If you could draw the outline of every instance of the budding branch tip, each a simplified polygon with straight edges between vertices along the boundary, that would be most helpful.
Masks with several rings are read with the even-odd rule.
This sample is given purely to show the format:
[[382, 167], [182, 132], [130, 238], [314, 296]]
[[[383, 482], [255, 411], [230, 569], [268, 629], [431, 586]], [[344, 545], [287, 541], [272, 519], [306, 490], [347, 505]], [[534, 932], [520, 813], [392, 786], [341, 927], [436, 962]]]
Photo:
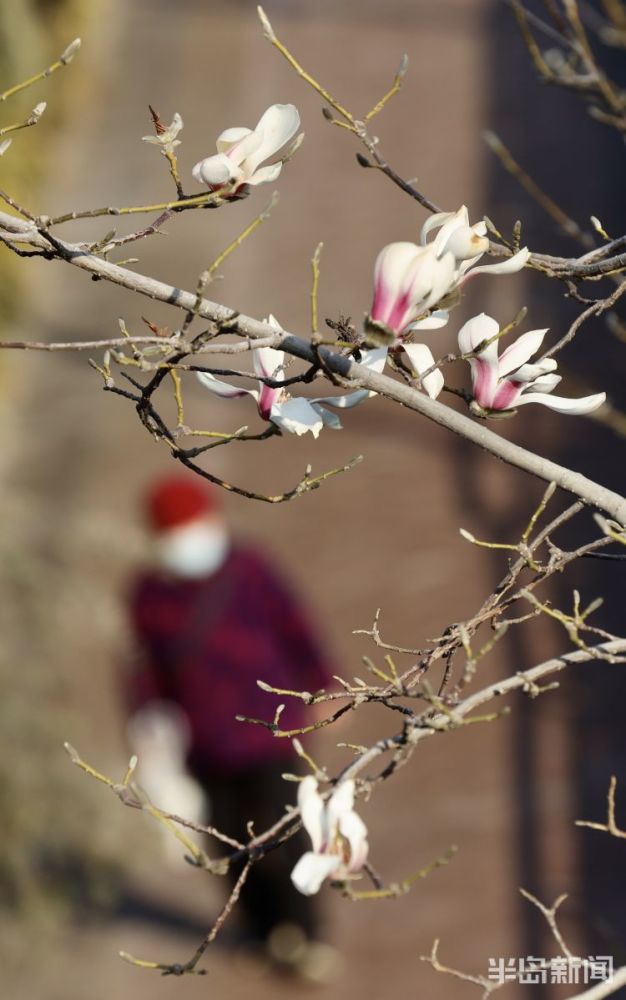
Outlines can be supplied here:
[[75, 748], [67, 741], [63, 745], [64, 749], [74, 764], [80, 760], [79, 755]]
[[76, 38], [69, 44], [60, 57], [60, 62], [65, 65], [72, 61], [72, 60], [81, 47], [82, 42], [80, 38]]
[[257, 13], [267, 40], [274, 41], [276, 37], [270, 22], [262, 6], [258, 4], [257, 9]]

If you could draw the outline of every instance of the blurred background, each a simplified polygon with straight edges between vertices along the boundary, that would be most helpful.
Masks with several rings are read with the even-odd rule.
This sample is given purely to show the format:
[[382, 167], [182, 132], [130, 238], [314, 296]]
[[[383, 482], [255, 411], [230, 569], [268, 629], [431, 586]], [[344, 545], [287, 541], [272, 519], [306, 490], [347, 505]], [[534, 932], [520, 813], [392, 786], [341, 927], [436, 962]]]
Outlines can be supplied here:
[[[122, 963], [118, 950], [161, 961], [185, 961], [220, 909], [220, 885], [183, 863], [168, 868], [151, 824], [72, 767], [61, 746], [67, 739], [102, 772], [121, 777], [128, 759], [119, 678], [129, 641], [124, 600], [129, 575], [147, 554], [137, 500], [152, 476], [172, 466], [167, 450], [149, 437], [126, 402], [105, 393], [85, 354], [0, 356], [0, 600], [2, 703], [0, 918], [3, 977], [13, 999], [74, 1000], [84, 997], [194, 997], [228, 988], [231, 996], [277, 996], [298, 990], [218, 946], [207, 958], [210, 979], [172, 981]], [[385, 242], [415, 239], [425, 213], [379, 174], [358, 168], [351, 137], [325, 123], [318, 100], [264, 41], [251, 0], [161, 0], [4, 3], [0, 5], [2, 88], [44, 66], [77, 34], [84, 45], [73, 66], [27, 93], [23, 107], [50, 102], [41, 126], [18, 133], [2, 164], [2, 186], [35, 211], [52, 215], [88, 207], [160, 202], [173, 193], [165, 161], [140, 137], [150, 133], [148, 103], [168, 122], [177, 110], [185, 121], [178, 163], [187, 189], [193, 163], [214, 151], [215, 136], [227, 126], [254, 125], [269, 104], [294, 102], [301, 111], [307, 141], [279, 179], [280, 203], [269, 221], [230, 260], [209, 295], [255, 317], [275, 313], [284, 327], [305, 333], [309, 324], [310, 257], [323, 240], [320, 316], [360, 318], [370, 304], [373, 261]], [[554, 954], [554, 945], [516, 888], [521, 884], [547, 903], [568, 892], [561, 925], [575, 951], [624, 959], [624, 853], [617, 841], [573, 827], [575, 818], [602, 819], [610, 774], [626, 780], [622, 709], [626, 684], [619, 667], [594, 664], [571, 671], [557, 690], [533, 702], [519, 697], [509, 718], [432, 739], [361, 811], [369, 827], [373, 863], [387, 881], [400, 880], [458, 843], [458, 857], [399, 900], [355, 904], [323, 892], [327, 936], [343, 955], [336, 980], [319, 992], [374, 1000], [394, 982], [433, 999], [471, 996], [472, 986], [438, 975], [419, 959], [439, 936], [442, 962], [485, 975], [488, 958]], [[347, 415], [342, 433], [218, 449], [207, 468], [229, 481], [275, 494], [297, 483], [308, 462], [319, 473], [364, 453], [362, 465], [291, 504], [272, 506], [227, 496], [226, 509], [235, 531], [273, 556], [311, 608], [338, 672], [353, 677], [372, 648], [352, 630], [370, 627], [378, 607], [385, 639], [414, 647], [472, 613], [505, 571], [505, 560], [465, 543], [457, 529], [508, 542], [518, 537], [542, 493], [542, 486], [379, 399]], [[374, 124], [385, 154], [396, 169], [449, 211], [466, 202], [473, 222], [487, 213], [505, 233], [522, 218], [522, 242], [542, 252], [578, 253], [494, 161], [480, 134], [494, 128], [532, 175], [581, 225], [597, 215], [613, 236], [622, 231], [625, 205], [621, 139], [590, 119], [575, 97], [537, 84], [509, 9], [497, 0], [267, 0], [266, 10], [289, 47], [343, 104], [362, 114], [387, 90], [403, 51], [412, 60], [403, 90]], [[180, 314], [55, 263], [18, 261], [3, 251], [0, 299], [4, 339], [79, 340], [116, 336], [118, 315], [137, 333], [143, 317], [172, 328]], [[137, 246], [138, 270], [184, 288], [194, 288], [198, 274], [263, 207], [271, 187], [216, 212], [187, 212]], [[623, 442], [609, 426], [529, 408], [496, 429], [621, 491], [625, 486]], [[527, 303], [527, 328], [550, 326], [556, 340], [579, 310], [553, 283], [525, 276], [477, 280], [437, 343], [451, 346], [461, 322], [483, 309], [505, 324]], [[592, 320], [566, 356], [568, 395], [606, 390], [618, 409], [624, 388], [618, 341]], [[617, 630], [624, 612], [623, 568], [585, 563], [557, 583], [551, 597], [566, 606], [576, 585], [585, 601], [606, 595], [598, 623]], [[564, 634], [537, 621], [501, 644], [481, 673], [481, 683], [526, 667], [568, 648]], [[230, 431], [254, 419], [246, 401], [222, 405], [190, 380], [186, 392], [191, 425]], [[361, 743], [395, 731], [395, 720], [372, 708], [313, 744], [320, 760], [344, 761], [335, 741]], [[107, 220], [65, 227], [67, 239], [97, 238], [112, 228]], [[586, 538], [594, 528], [586, 515], [568, 536]]]

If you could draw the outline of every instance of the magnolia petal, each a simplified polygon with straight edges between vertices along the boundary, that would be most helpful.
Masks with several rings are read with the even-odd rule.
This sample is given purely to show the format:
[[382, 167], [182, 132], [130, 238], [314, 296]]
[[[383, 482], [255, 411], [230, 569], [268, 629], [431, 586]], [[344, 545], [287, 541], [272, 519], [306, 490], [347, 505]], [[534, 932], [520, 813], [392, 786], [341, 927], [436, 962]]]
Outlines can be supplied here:
[[434, 230], [443, 226], [447, 222], [456, 216], [456, 212], [439, 212], [432, 215], [428, 218], [421, 228], [419, 241], [422, 246], [426, 245], [428, 235]]
[[500, 357], [498, 368], [500, 377], [515, 372], [529, 361], [530, 357], [538, 351], [547, 332], [547, 329], [529, 331], [519, 337], [509, 346], [505, 349]]
[[323, 800], [318, 791], [318, 783], [312, 775], [308, 775], [301, 780], [298, 787], [298, 804], [303, 825], [310, 838], [315, 852], [320, 852], [323, 848], [326, 835], [324, 824], [325, 809]]
[[258, 397], [256, 391], [233, 386], [216, 378], [213, 374], [206, 372], [197, 372], [197, 377], [202, 385], [216, 395], [226, 398], [236, 398], [251, 394], [254, 398]]
[[280, 405], [279, 401], [282, 391], [280, 388], [270, 387], [264, 383], [260, 383], [258, 398], [258, 408], [261, 417], [266, 420], [272, 420], [272, 411], [274, 407]]
[[296, 107], [291, 104], [274, 104], [264, 112], [254, 131], [256, 135], [260, 137], [260, 144], [253, 154], [248, 157], [247, 166], [252, 176], [260, 163], [277, 153], [298, 131], [300, 124], [300, 116]]
[[326, 805], [326, 819], [329, 835], [331, 839], [339, 827], [339, 823], [342, 816], [352, 811], [354, 803], [355, 784], [352, 778], [342, 782], [336, 786]]
[[335, 855], [328, 855], [311, 852], [306, 852], [298, 861], [291, 874], [291, 881], [298, 891], [307, 896], [317, 894], [324, 880], [340, 867], [341, 859]]
[[458, 265], [458, 283], [463, 284], [466, 279], [465, 277], [468, 271], [475, 267], [475, 266], [483, 255], [483, 251], [477, 255], [477, 256], [463, 260]]
[[331, 430], [342, 430], [343, 426], [338, 415], [327, 409], [323, 406], [316, 403], [312, 403], [313, 407], [320, 416], [325, 427], [327, 427]]
[[546, 406], [556, 411], [573, 415], [583, 415], [591, 412], [601, 406], [606, 401], [606, 393], [600, 393], [577, 399], [571, 399], [547, 394], [543, 392], [525, 392], [517, 402], [516, 406], [528, 403], [538, 403]]
[[282, 430], [300, 436], [310, 431], [316, 439], [324, 426], [322, 417], [315, 407], [310, 401], [304, 398], [290, 398], [283, 402], [273, 404], [268, 418]]
[[[534, 363], [529, 363], [523, 365], [515, 371], [515, 378], [517, 381], [530, 382], [543, 377], [555, 371], [557, 367], [556, 359], [548, 358], [544, 360]], [[559, 381], [560, 376], [556, 376]]]
[[282, 171], [282, 162], [277, 163], [269, 166], [262, 167], [256, 170], [245, 182], [251, 186], [255, 186], [261, 183], [270, 183], [276, 180]]
[[284, 372], [281, 370], [284, 362], [284, 352], [270, 347], [260, 347], [252, 350], [253, 367], [257, 376], [275, 379], [273, 380], [284, 381]]
[[[540, 392], [547, 393], [552, 392], [557, 385], [561, 382], [562, 378], [561, 376], [554, 374], [546, 374], [532, 381], [532, 384], [525, 387], [524, 391], [528, 389], [534, 392]], [[518, 373], [515, 374], [515, 379], [518, 380]]]
[[467, 208], [463, 205], [460, 209], [455, 212], [443, 212], [433, 214], [423, 225], [420, 235], [420, 242], [423, 246], [426, 245], [428, 235], [435, 229], [443, 230], [443, 227], [448, 226], [443, 242], [447, 239], [451, 232], [460, 225], [469, 225], [469, 217]]
[[195, 164], [192, 170], [192, 176], [199, 183], [204, 183], [211, 186], [221, 186], [233, 180], [240, 180], [241, 172], [229, 157], [220, 153], [202, 160]]
[[489, 248], [489, 241], [486, 236], [477, 234], [476, 230], [480, 224], [473, 227], [467, 226], [460, 226], [450, 235], [445, 244], [445, 250], [452, 253], [458, 262], [475, 261]]
[[251, 129], [244, 127], [232, 127], [223, 131], [217, 138], [216, 145], [219, 153], [226, 153], [237, 143], [252, 133]]
[[[468, 354], [475, 350], [482, 341], [489, 340], [499, 332], [499, 326], [496, 320], [483, 312], [467, 321], [460, 330], [458, 334], [458, 345], [462, 354]], [[481, 351], [481, 357], [491, 363], [497, 363], [498, 355], [498, 342], [495, 340]]]
[[347, 867], [347, 872], [355, 872], [361, 869], [367, 858], [369, 847], [367, 839], [367, 826], [354, 810], [342, 815], [339, 820], [339, 832], [348, 842], [350, 849], [350, 857]]
[[[497, 361], [493, 363], [482, 356], [469, 360], [471, 370], [473, 398], [482, 407], [487, 409], [495, 407], [495, 396], [500, 390], [497, 375]], [[500, 386], [513, 384], [505, 380]], [[522, 392], [518, 387], [517, 393]]]
[[442, 256], [444, 252], [448, 252], [448, 245], [453, 235], [461, 230], [465, 230], [469, 228], [469, 223], [467, 209], [463, 205], [448, 221], [444, 223], [431, 246], [433, 251], [437, 257]]
[[315, 406], [319, 404], [323, 406], [331, 405], [338, 408], [351, 408], [357, 405], [372, 395], [376, 394], [372, 391], [362, 389], [341, 396], [317, 397], [310, 400], [311, 404]]
[[523, 248], [512, 256], [497, 264], [486, 264], [475, 268], [467, 275], [466, 280], [480, 273], [501, 274], [507, 274], [514, 273], [522, 269], [528, 260], [531, 254], [528, 248]]
[[[339, 396], [319, 397], [310, 401], [314, 404], [331, 405], [338, 408], [351, 408], [376, 394], [374, 390], [361, 389]], [[384, 347], [362, 352], [360, 364], [372, 371], [382, 373], [387, 359], [388, 347]]]
[[362, 352], [360, 364], [374, 372], [381, 373], [383, 372], [387, 358], [388, 350], [387, 346]]
[[[276, 381], [284, 381], [285, 376], [282, 368], [284, 361], [284, 352], [275, 348], [254, 348], [252, 352], [254, 370], [260, 378], [271, 378]], [[271, 387], [261, 382], [258, 402], [260, 415], [265, 419], [272, 420], [272, 410], [282, 395], [283, 390], [278, 387]], [[277, 332], [283, 332], [282, 328], [276, 318], [272, 314], [262, 322], [271, 330]]]
[[291, 159], [300, 147], [304, 141], [306, 133], [301, 131], [288, 145], [281, 157], [281, 161], [284, 163]]
[[478, 403], [484, 407], [497, 411], [503, 411], [511, 409], [515, 406], [520, 398], [522, 391], [522, 387], [520, 383], [510, 379], [505, 379], [494, 387], [484, 388], [479, 385], [475, 385], [475, 398]]
[[449, 311], [442, 309], [434, 311], [427, 316], [409, 325], [407, 330], [412, 331], [438, 329], [446, 325], [449, 319]]
[[[403, 344], [404, 351], [408, 356], [415, 371], [420, 375], [434, 365], [435, 360], [429, 348], [424, 344]], [[431, 398], [435, 399], [440, 393], [444, 385], [444, 377], [439, 369], [435, 369], [423, 379], [422, 384], [424, 390]]]
[[175, 140], [184, 126], [182, 117], [179, 112], [175, 112], [172, 121], [164, 133], [164, 137], [167, 137], [167, 141]]
[[[284, 360], [284, 352], [267, 347], [253, 349], [252, 353], [253, 365], [256, 374], [263, 378], [269, 378], [279, 382], [284, 381], [284, 373], [282, 367]], [[260, 382], [258, 404], [260, 415], [267, 420], [271, 419], [271, 411], [278, 401], [283, 391], [281, 388]]]
[[406, 241], [389, 244], [382, 249], [376, 259], [374, 271], [374, 299], [370, 313], [371, 318], [377, 322], [387, 323], [396, 303], [402, 292], [407, 271], [421, 251], [415, 244]]
[[251, 131], [236, 142], [232, 144], [225, 155], [235, 164], [240, 167], [245, 178], [247, 180], [254, 170], [252, 159], [254, 155], [259, 149], [261, 145], [261, 136], [255, 131]]
[[142, 137], [142, 141], [160, 146], [162, 149], [170, 151], [182, 143], [176, 138], [183, 126], [183, 122], [181, 117], [177, 112], [170, 126], [161, 133], [157, 135], [151, 135]]
[[432, 256], [431, 285], [431, 289], [424, 303], [424, 308], [429, 309], [447, 295], [447, 293], [455, 286], [455, 277], [456, 263], [454, 255], [446, 251], [442, 256], [436, 259]]

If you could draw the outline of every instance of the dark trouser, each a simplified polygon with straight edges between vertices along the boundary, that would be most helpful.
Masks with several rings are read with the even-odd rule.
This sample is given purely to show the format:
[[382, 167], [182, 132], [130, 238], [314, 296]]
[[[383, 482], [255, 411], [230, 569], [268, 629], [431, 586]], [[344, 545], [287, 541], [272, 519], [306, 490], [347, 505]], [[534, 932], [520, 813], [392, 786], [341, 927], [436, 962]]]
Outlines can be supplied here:
[[[249, 931], [257, 941], [264, 942], [277, 924], [290, 923], [298, 925], [310, 939], [316, 937], [317, 926], [315, 901], [299, 893], [290, 882], [290, 874], [298, 859], [310, 846], [307, 834], [300, 832], [267, 854], [252, 866], [242, 890], [238, 906], [246, 918]], [[208, 777], [201, 774], [196, 776], [205, 789], [210, 803], [210, 824], [220, 831], [244, 843], [249, 839], [247, 824], [252, 821], [255, 833], [260, 834], [275, 823], [284, 813], [286, 803], [295, 800], [295, 784], [286, 782], [281, 776], [285, 771], [297, 769], [297, 765], [290, 761], [281, 761], [253, 769], [245, 773], [223, 778]], [[243, 863], [232, 867], [227, 877], [232, 888], [243, 867]], [[214, 853], [216, 844], [220, 854], [226, 853], [230, 848], [214, 840], [212, 846]]]

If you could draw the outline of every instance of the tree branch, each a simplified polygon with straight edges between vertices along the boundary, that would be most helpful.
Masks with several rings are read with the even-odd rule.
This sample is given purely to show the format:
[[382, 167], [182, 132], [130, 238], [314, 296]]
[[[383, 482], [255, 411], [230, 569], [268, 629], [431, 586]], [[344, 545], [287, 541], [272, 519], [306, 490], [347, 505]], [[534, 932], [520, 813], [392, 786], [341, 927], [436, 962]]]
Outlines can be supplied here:
[[[351, 359], [322, 348], [316, 348], [329, 371], [353, 382], [356, 387], [364, 387], [420, 413], [432, 421], [465, 438], [509, 464], [547, 482], [554, 482], [563, 489], [607, 513], [621, 524], [626, 524], [626, 499], [580, 474], [561, 466], [499, 436], [474, 420], [429, 397], [423, 393], [386, 375], [372, 372]], [[0, 224], [14, 240], [16, 236], [37, 248], [50, 250], [51, 244], [61, 259], [90, 273], [140, 294], [185, 310], [220, 325], [228, 325], [229, 331], [254, 340], [267, 338], [267, 324], [207, 299], [198, 300], [195, 294], [113, 264], [39, 230], [29, 222], [0, 212]], [[285, 331], [282, 336], [277, 337], [276, 346], [312, 364], [317, 360], [310, 343]]]

